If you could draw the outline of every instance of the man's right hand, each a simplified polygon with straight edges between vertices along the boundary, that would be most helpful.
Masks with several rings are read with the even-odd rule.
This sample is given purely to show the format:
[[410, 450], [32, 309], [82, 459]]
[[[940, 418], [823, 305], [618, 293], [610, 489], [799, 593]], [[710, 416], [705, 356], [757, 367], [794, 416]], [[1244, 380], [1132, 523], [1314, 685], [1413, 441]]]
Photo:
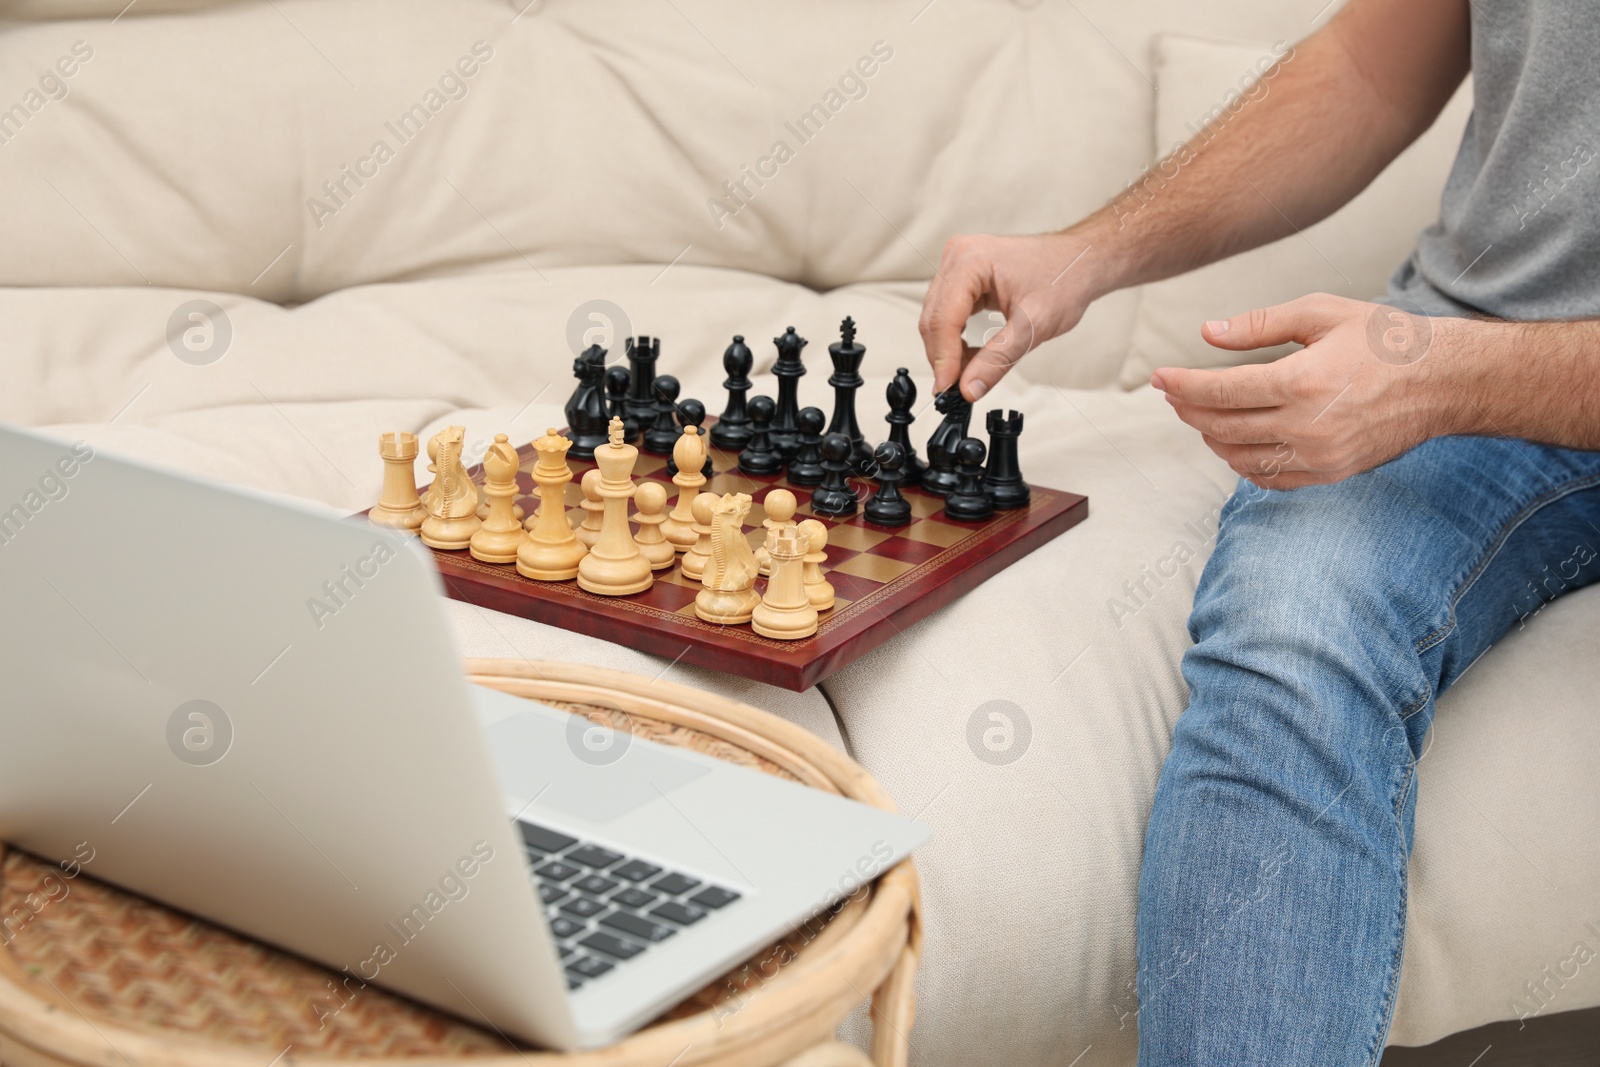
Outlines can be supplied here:
[[[926, 295], [919, 324], [938, 392], [960, 380], [964, 397], [977, 401], [1031, 349], [1075, 327], [1090, 302], [1102, 293], [1093, 286], [1087, 258], [1091, 244], [1070, 232], [1036, 236], [955, 236], [946, 243], [940, 267]], [[969, 316], [980, 311], [999, 311], [1007, 322], [980, 347], [967, 346], [962, 335]]]

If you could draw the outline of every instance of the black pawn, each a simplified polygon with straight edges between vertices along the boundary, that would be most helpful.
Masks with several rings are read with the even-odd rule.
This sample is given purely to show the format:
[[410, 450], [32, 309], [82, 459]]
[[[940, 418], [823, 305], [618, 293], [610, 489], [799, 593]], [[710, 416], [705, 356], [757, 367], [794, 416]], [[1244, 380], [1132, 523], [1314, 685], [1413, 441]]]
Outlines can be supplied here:
[[569, 454], [577, 458], [592, 459], [595, 448], [607, 442], [609, 421], [603, 389], [606, 350], [597, 345], [592, 345], [576, 358], [572, 369], [579, 382], [564, 409], [573, 445]]
[[846, 483], [850, 472], [851, 440], [843, 434], [826, 434], [821, 447], [824, 475], [821, 483], [811, 494], [811, 508], [815, 514], [830, 516], [841, 516], [855, 514], [860, 504], [854, 492]]
[[967, 437], [971, 410], [971, 404], [962, 397], [958, 385], [953, 385], [936, 397], [935, 406], [945, 417], [928, 441], [928, 467], [923, 476], [921, 483], [923, 490], [938, 496], [946, 496], [955, 489], [959, 481], [955, 470], [956, 462], [954, 451], [958, 444]]
[[718, 449], [736, 453], [749, 443], [751, 432], [746, 396], [753, 385], [749, 377], [754, 358], [742, 335], [734, 335], [732, 344], [724, 351], [723, 364], [727, 378], [723, 384], [728, 393], [726, 408], [710, 431], [711, 444]]
[[903, 484], [907, 486], [920, 486], [926, 467], [909, 439], [909, 428], [916, 418], [912, 412], [918, 395], [916, 386], [907, 369], [901, 367], [885, 391], [890, 410], [885, 419], [891, 427], [888, 440], [899, 446], [903, 456]]
[[773, 339], [779, 353], [772, 372], [778, 379], [779, 389], [771, 433], [772, 445], [780, 451], [784, 462], [790, 460], [798, 448], [798, 378], [807, 373], [801, 358], [801, 351], [809, 342], [798, 335], [791, 325], [782, 336]]
[[821, 409], [816, 407], [806, 407], [800, 411], [797, 421], [799, 429], [799, 445], [795, 456], [788, 466], [787, 479], [791, 484], [799, 486], [813, 486], [821, 483], [824, 475], [821, 449], [825, 416]]
[[[680, 436], [683, 427], [693, 425], [701, 434], [704, 443], [704, 432], [702, 428], [707, 414], [704, 404], [699, 400], [691, 398], [680, 401], [676, 406], [676, 414]], [[708, 480], [715, 473], [709, 449], [701, 472]], [[670, 454], [665, 467], [670, 478], [679, 472], [674, 459]]]
[[904, 452], [897, 443], [890, 441], [879, 444], [873, 454], [878, 488], [864, 506], [864, 516], [869, 522], [882, 526], [896, 527], [908, 524], [912, 516], [911, 504], [900, 493], [899, 486], [904, 478]]
[[631, 443], [639, 437], [640, 428], [627, 411], [626, 400], [631, 378], [627, 368], [619, 364], [608, 369], [605, 378], [605, 388], [607, 395], [608, 418], [622, 418], [624, 425], [624, 441]]
[[748, 410], [753, 423], [751, 440], [739, 455], [738, 469], [746, 474], [762, 476], [776, 474], [783, 470], [783, 456], [772, 446], [770, 430], [775, 410], [775, 403], [770, 397], [759, 395], [749, 401]]
[[835, 369], [827, 383], [835, 389], [835, 403], [833, 415], [827, 432], [844, 434], [852, 440], [851, 464], [856, 473], [863, 473], [870, 468], [873, 454], [858, 424], [855, 403], [856, 391], [865, 384], [858, 371], [865, 354], [865, 347], [855, 343], [856, 326], [852, 318], [846, 317], [841, 324], [841, 340], [829, 346], [829, 353]]
[[660, 375], [653, 381], [657, 400], [652, 424], [644, 431], [643, 447], [646, 452], [670, 455], [681, 432], [675, 419], [676, 403], [680, 388], [678, 380], [671, 375]]
[[993, 517], [994, 503], [983, 490], [982, 481], [986, 448], [980, 439], [968, 437], [960, 441], [953, 452], [958, 466], [958, 485], [946, 496], [944, 513], [951, 519], [968, 522], [981, 522]]
[[659, 338], [641, 336], [636, 339], [630, 337], [626, 342], [626, 355], [630, 365], [630, 390], [625, 404], [635, 428], [642, 429], [650, 427], [657, 413], [657, 402], [654, 387], [660, 344]]
[[983, 481], [983, 488], [998, 510], [1010, 510], [1025, 507], [1030, 502], [1031, 492], [1020, 471], [1018, 459], [1018, 442], [1023, 426], [1023, 416], [1020, 412], [995, 409], [987, 413], [986, 423], [990, 438], [989, 458]]

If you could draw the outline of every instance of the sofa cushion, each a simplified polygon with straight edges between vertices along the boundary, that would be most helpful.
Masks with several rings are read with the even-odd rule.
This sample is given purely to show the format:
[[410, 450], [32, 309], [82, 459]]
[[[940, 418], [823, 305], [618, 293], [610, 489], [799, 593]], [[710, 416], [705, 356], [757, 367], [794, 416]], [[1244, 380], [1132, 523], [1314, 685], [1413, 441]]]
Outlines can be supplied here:
[[[1200, 340], [1200, 323], [1279, 303], [1310, 293], [1325, 292], [1362, 300], [1383, 295], [1389, 275], [1411, 253], [1418, 232], [1437, 218], [1440, 195], [1471, 110], [1471, 85], [1462, 86], [1431, 127], [1351, 202], [1328, 218], [1282, 240], [1182, 276], [1142, 287], [1130, 352], [1120, 375], [1124, 388], [1147, 384], [1152, 371], [1163, 366], [1215, 367], [1241, 362], [1239, 353], [1215, 349]], [[1249, 80], [1274, 56], [1274, 46], [1227, 43], [1163, 33], [1153, 43], [1157, 76], [1156, 145], [1165, 153], [1193, 137], [1217, 108], [1252, 106], [1240, 96], [1242, 84], [1254, 100], [1270, 94], [1273, 82]], [[1268, 362], [1294, 349], [1285, 344], [1245, 356], [1250, 361]]]

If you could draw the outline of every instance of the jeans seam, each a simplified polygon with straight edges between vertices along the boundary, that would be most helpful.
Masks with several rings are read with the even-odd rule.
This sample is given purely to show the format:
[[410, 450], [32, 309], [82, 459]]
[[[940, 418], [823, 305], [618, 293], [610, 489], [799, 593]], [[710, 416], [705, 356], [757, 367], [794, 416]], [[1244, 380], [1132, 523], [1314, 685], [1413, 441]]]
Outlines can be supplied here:
[[1442, 626], [1415, 642], [1414, 647], [1419, 654], [1427, 651], [1448, 637], [1456, 625], [1456, 609], [1460, 601], [1501, 551], [1511, 535], [1525, 522], [1541, 509], [1568, 495], [1600, 484], [1600, 474], [1591, 474], [1562, 484], [1531, 501], [1502, 526], [1484, 554], [1458, 586], [1449, 599], [1449, 620]]
[[1408, 863], [1404, 841], [1404, 832], [1400, 814], [1415, 782], [1415, 761], [1405, 768], [1401, 787], [1398, 791], [1394, 808], [1396, 816], [1395, 825], [1399, 842], [1397, 872], [1402, 885], [1394, 923], [1391, 929], [1391, 941], [1394, 945], [1384, 999], [1379, 1015], [1377, 1028], [1369, 1044], [1368, 1067], [1379, 1067], [1385, 1048], [1387, 1035], [1392, 1025], [1393, 1013], [1396, 1003], [1405, 942], [1405, 919], [1408, 903], [1407, 867]]

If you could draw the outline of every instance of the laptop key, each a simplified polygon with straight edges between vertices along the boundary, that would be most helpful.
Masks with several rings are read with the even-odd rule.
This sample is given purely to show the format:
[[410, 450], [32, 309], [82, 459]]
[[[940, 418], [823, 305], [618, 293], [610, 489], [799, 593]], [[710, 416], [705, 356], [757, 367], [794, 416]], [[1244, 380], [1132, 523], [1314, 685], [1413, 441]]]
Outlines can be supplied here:
[[568, 946], [558, 946], [558, 952], [561, 959], [566, 959], [574, 955], [577, 951], [573, 948]]
[[651, 884], [650, 889], [671, 896], [679, 895], [701, 884], [699, 880], [677, 873], [671, 873]]
[[640, 860], [632, 860], [608, 872], [613, 877], [619, 878], [632, 882], [640, 882], [650, 878], [661, 872], [662, 868], [644, 862]]
[[526, 845], [547, 853], [559, 852], [578, 842], [576, 838], [552, 830], [519, 820], [517, 826]]
[[560, 911], [579, 917], [587, 919], [606, 910], [606, 905], [587, 897], [576, 896], [560, 905]]
[[705, 909], [670, 901], [648, 912], [650, 916], [670, 921], [679, 925], [688, 926], [704, 918], [708, 913]]
[[741, 895], [737, 892], [714, 886], [709, 886], [689, 898], [691, 903], [710, 908], [720, 908], [739, 899]]
[[582, 946], [622, 960], [627, 960], [645, 951], [644, 947], [603, 932], [596, 932], [579, 942]]
[[567, 987], [569, 991], [575, 991], [581, 988], [584, 983], [580, 980], [570, 975], [567, 976]]
[[547, 905], [556, 903], [570, 895], [569, 891], [554, 883], [542, 883], [539, 887], [541, 902]]
[[582, 869], [558, 860], [545, 864], [534, 872], [542, 879], [554, 882], [564, 882], [583, 873]]
[[550, 919], [550, 929], [553, 935], [558, 938], [571, 938], [587, 930], [586, 924], [564, 916], [558, 915]]
[[601, 925], [610, 927], [651, 942], [660, 942], [671, 936], [677, 931], [673, 928], [659, 923], [653, 922], [628, 912], [618, 911], [602, 917], [599, 921]]
[[593, 956], [581, 956], [566, 966], [569, 973], [573, 972], [584, 978], [598, 978], [613, 969], [614, 965]]
[[586, 844], [568, 854], [563, 858], [569, 861], [579, 863], [591, 868], [602, 869], [617, 863], [623, 858], [622, 854], [593, 845]]
[[590, 894], [601, 895], [609, 892], [617, 887], [618, 883], [597, 874], [591, 874], [572, 883], [573, 887]]
[[658, 895], [631, 887], [613, 895], [610, 899], [613, 904], [632, 909], [641, 909], [654, 904], [660, 899]]

